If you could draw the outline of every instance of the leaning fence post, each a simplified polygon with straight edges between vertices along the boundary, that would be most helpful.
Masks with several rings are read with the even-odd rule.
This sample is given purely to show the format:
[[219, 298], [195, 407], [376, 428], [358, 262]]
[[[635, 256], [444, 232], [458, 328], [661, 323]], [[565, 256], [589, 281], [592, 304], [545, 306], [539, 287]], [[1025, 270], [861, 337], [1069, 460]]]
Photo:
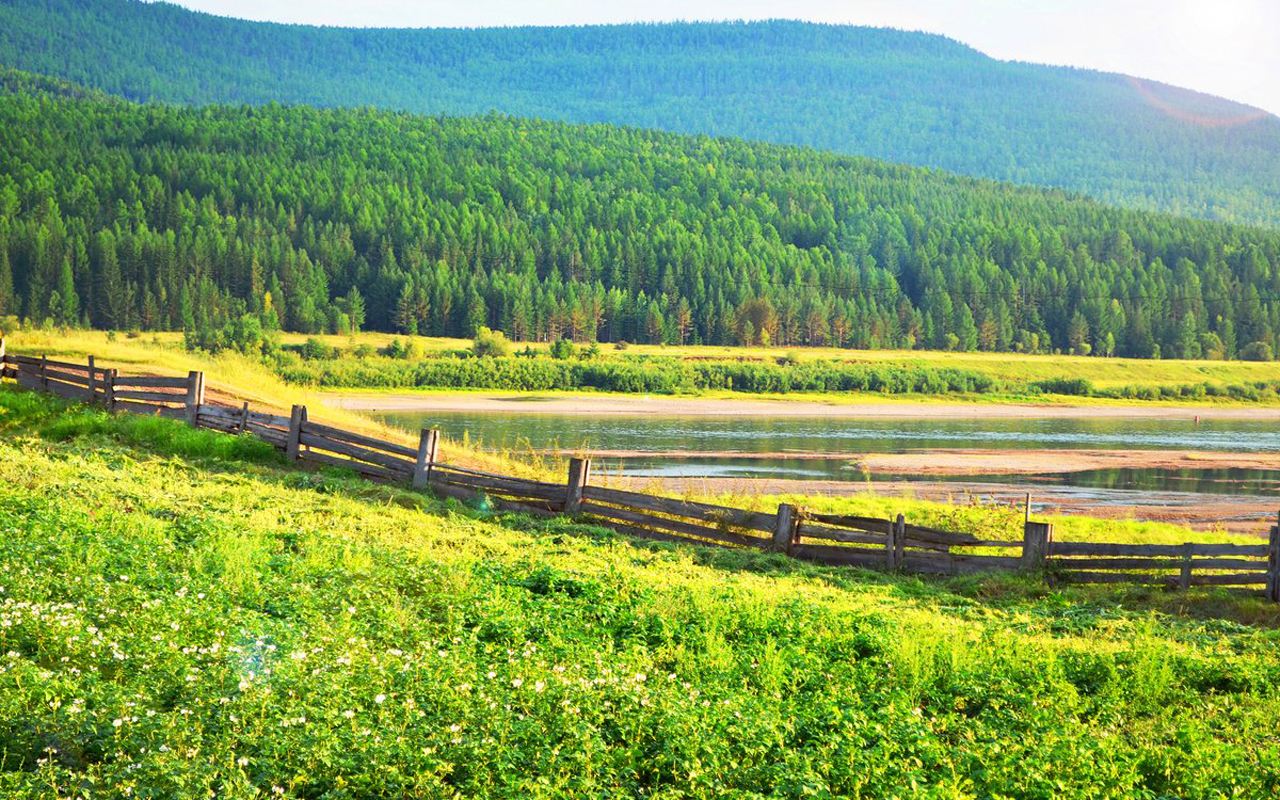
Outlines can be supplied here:
[[1268, 553], [1267, 591], [1267, 599], [1272, 602], [1280, 602], [1280, 514], [1277, 514], [1277, 524], [1270, 529]]
[[306, 406], [301, 405], [292, 405], [289, 428], [286, 443], [286, 456], [290, 461], [299, 460], [301, 429], [307, 418]]
[[188, 424], [194, 427], [198, 427], [198, 415], [199, 407], [204, 401], [204, 372], [192, 371], [188, 374], [186, 402], [186, 417]]
[[93, 355], [87, 356], [88, 370], [88, 398], [90, 403], [96, 402], [97, 382], [96, 378], [95, 359]]
[[778, 507], [772, 541], [772, 550], [789, 555], [797, 537], [798, 527], [798, 516], [796, 508], [792, 504], [782, 503]]
[[105, 381], [105, 400], [108, 411], [114, 411], [116, 406], [115, 386], [118, 375], [118, 370], [114, 368], [108, 370], [104, 377]]
[[437, 460], [439, 437], [439, 431], [424, 429], [421, 432], [412, 484], [414, 489], [424, 489], [429, 485], [432, 467]]
[[580, 510], [583, 498], [583, 491], [589, 481], [590, 459], [572, 458], [569, 463], [568, 479], [564, 507], [564, 513], [574, 514]]
[[244, 433], [247, 429], [249, 413], [249, 403], [247, 400], [243, 402], [239, 422], [239, 432]]
[[1046, 564], [1052, 537], [1053, 526], [1049, 523], [1026, 521], [1024, 525], [1024, 534], [1020, 566], [1026, 570], [1038, 570], [1043, 568]]

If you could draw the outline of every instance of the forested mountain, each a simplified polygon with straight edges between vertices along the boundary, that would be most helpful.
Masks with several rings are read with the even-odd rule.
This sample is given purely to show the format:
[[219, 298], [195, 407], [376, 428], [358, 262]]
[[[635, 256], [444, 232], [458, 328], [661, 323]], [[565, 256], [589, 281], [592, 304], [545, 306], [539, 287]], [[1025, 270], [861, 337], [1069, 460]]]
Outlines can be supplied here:
[[484, 324], [518, 337], [715, 343], [758, 342], [1038, 351], [1057, 349], [1143, 356], [1266, 355], [1280, 332], [1280, 231], [1107, 208], [1091, 200], [797, 148], [594, 125], [580, 126], [503, 117], [431, 118], [374, 110], [140, 105], [10, 73], [0, 87], [0, 314], [111, 328], [213, 329], [248, 317], [307, 332], [364, 328], [468, 336]]
[[782, 22], [460, 30], [361, 30], [252, 23], [204, 15], [169, 5], [128, 0], [0, 0], [0, 63], [72, 80], [130, 98], [192, 104], [285, 102], [327, 106], [373, 106], [424, 113], [472, 114], [496, 111], [512, 115], [591, 123], [602, 122], [804, 145], [1010, 181], [1069, 188], [1115, 203], [1207, 218], [1280, 224], [1280, 120], [1235, 103], [1113, 74], [997, 61], [943, 37], [875, 29]]

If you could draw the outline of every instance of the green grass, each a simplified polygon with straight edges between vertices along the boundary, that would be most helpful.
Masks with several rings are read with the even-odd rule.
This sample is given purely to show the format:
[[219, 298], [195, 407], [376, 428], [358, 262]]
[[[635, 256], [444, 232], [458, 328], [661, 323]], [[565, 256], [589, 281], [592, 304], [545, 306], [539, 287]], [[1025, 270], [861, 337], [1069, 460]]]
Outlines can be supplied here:
[[163, 421], [116, 418], [0, 387], [0, 796], [27, 797], [627, 797], [1264, 797], [1280, 790], [1280, 748], [1273, 732], [1280, 713], [1280, 614], [1253, 592], [1049, 589], [1038, 578], [1007, 575], [931, 580], [811, 566], [764, 554], [632, 543], [593, 527], [484, 513], [407, 491], [373, 486], [339, 473], [286, 470], [253, 444]]
[[[678, 393], [706, 396], [776, 396], [782, 393], [835, 402], [889, 396], [925, 399], [940, 397], [982, 402], [1020, 401], [1090, 403], [1275, 403], [1280, 389], [1272, 363], [1104, 358], [1042, 354], [968, 353], [925, 351], [855, 351], [827, 348], [753, 348], [712, 346], [602, 346], [592, 360], [549, 361], [547, 343], [519, 344], [516, 350], [537, 356], [532, 363], [525, 359], [508, 359], [488, 365], [477, 373], [456, 357], [469, 351], [471, 343], [467, 340], [363, 334], [354, 337], [294, 335], [282, 337], [287, 348], [297, 349], [310, 339], [341, 352], [341, 358], [300, 360], [292, 353], [275, 368], [278, 374], [299, 385], [365, 389], [408, 388], [554, 390]], [[393, 342], [408, 343], [411, 356], [406, 359], [354, 354], [355, 349], [380, 350]]]

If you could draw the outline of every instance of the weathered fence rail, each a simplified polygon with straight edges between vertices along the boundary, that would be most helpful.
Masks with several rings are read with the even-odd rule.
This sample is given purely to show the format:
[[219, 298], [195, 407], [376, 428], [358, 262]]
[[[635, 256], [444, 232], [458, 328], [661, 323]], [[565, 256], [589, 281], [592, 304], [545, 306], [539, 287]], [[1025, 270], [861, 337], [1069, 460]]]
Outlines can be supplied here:
[[1027, 520], [1021, 541], [986, 540], [967, 534], [909, 524], [901, 514], [889, 519], [809, 512], [785, 503], [772, 514], [591, 484], [590, 460], [571, 459], [566, 483], [554, 483], [494, 474], [440, 462], [438, 431], [422, 430], [417, 448], [309, 420], [305, 406], [294, 406], [289, 416], [254, 411], [246, 401], [237, 406], [206, 402], [204, 373], [192, 372], [184, 377], [127, 376], [96, 366], [93, 356], [84, 365], [28, 355], [8, 355], [0, 338], [0, 377], [13, 378], [22, 387], [101, 405], [108, 409], [184, 419], [192, 426], [258, 437], [285, 453], [288, 460], [348, 469], [373, 480], [411, 485], [447, 497], [469, 500], [484, 497], [495, 508], [541, 515], [570, 514], [639, 538], [770, 551], [817, 563], [945, 575], [1001, 570], [1043, 571], [1051, 580], [1072, 583], [1144, 583], [1183, 589], [1199, 585], [1263, 586], [1269, 600], [1280, 602], [1280, 524], [1273, 527], [1267, 544], [1185, 544], [1161, 545], [1054, 541], [1052, 525]]

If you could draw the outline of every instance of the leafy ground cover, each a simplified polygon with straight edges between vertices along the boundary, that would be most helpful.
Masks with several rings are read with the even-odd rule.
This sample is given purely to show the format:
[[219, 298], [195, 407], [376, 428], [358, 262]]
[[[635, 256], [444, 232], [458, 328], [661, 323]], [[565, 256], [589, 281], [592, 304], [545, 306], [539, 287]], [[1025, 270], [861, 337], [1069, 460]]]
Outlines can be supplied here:
[[1033, 577], [995, 576], [938, 581], [797, 564], [776, 556], [629, 542], [593, 527], [495, 514], [331, 473], [288, 470], [258, 443], [184, 428], [177, 422], [115, 418], [0, 387], [0, 795], [28, 797], [775, 797], [1263, 797], [1280, 790], [1280, 748], [1273, 733], [1280, 710], [1277, 611], [1248, 592], [1050, 589]]

